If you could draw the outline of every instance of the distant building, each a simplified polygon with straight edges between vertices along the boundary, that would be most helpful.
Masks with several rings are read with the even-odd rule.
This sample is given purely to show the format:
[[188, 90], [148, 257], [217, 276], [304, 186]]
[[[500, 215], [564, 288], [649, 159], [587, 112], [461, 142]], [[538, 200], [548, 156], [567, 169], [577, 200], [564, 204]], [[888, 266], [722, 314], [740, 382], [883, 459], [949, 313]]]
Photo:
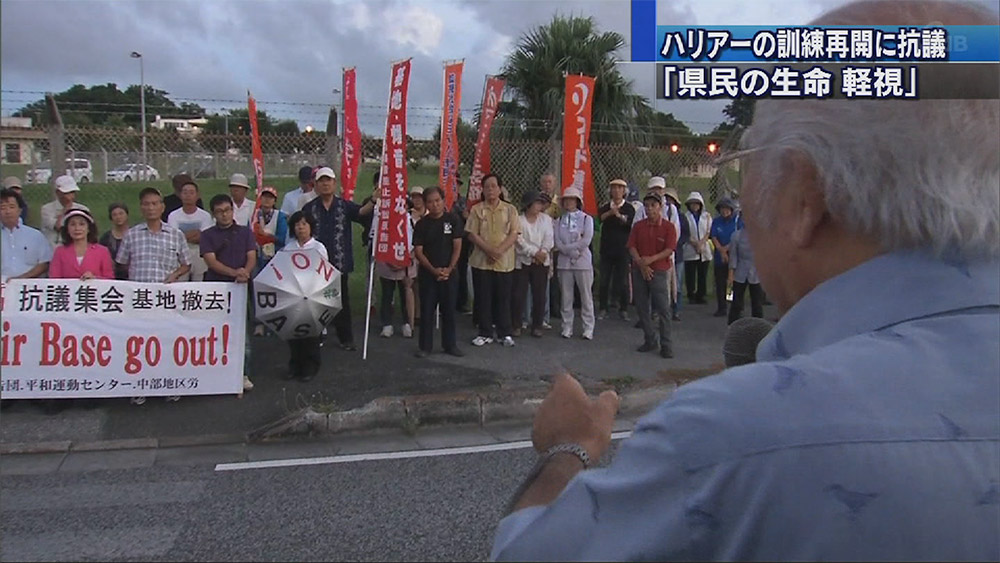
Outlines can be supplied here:
[[198, 134], [201, 130], [209, 121], [203, 117], [195, 118], [182, 118], [164, 117], [158, 114], [150, 126], [154, 129], [161, 130], [177, 130], [180, 134], [193, 136]]
[[32, 128], [32, 119], [28, 117], [1, 117], [0, 122], [0, 143], [3, 149], [0, 153], [0, 164], [26, 164], [37, 163], [41, 158], [35, 146], [35, 141], [45, 139], [47, 135], [44, 130]]

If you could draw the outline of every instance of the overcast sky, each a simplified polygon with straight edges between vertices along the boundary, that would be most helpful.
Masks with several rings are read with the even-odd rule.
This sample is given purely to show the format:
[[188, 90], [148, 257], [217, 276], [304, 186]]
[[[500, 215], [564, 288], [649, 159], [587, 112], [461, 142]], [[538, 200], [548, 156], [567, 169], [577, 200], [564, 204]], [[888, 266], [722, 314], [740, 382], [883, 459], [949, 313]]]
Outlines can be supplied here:
[[[76, 83], [89, 85], [113, 82], [122, 87], [139, 82], [139, 61], [128, 57], [133, 50], [143, 53], [146, 83], [167, 91], [175, 101], [195, 100], [210, 111], [245, 106], [246, 90], [251, 89], [262, 108], [272, 115], [324, 128], [328, 104], [340, 101], [331, 91], [340, 86], [342, 67], [357, 66], [361, 127], [374, 134], [383, 127], [391, 60], [413, 57], [408, 126], [415, 137], [429, 136], [439, 121], [442, 91], [441, 62], [448, 59], [465, 59], [462, 107], [468, 119], [482, 95], [484, 75], [498, 72], [508, 51], [522, 33], [551, 19], [554, 13], [593, 16], [602, 30], [615, 30], [630, 39], [629, 0], [330, 0], [326, 1], [174, 0], [4, 0], [0, 5], [0, 80], [4, 116], [49, 91], [59, 92]], [[803, 24], [845, 0], [659, 0], [657, 20], [659, 24], [741, 25]], [[697, 131], [708, 131], [722, 120], [725, 101], [657, 102], [657, 109], [673, 113]], [[654, 98], [652, 64], [622, 64], [622, 73], [634, 80], [636, 92]], [[629, 58], [627, 45], [620, 58]]]

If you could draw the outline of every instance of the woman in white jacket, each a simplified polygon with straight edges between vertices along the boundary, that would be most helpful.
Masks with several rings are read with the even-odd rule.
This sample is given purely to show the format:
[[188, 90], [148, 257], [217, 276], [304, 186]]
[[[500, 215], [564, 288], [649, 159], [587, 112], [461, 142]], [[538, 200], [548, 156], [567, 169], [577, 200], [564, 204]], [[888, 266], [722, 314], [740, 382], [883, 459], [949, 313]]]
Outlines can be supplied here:
[[704, 201], [699, 191], [695, 191], [690, 194], [685, 203], [688, 210], [685, 214], [685, 218], [688, 222], [690, 235], [684, 245], [685, 279], [689, 303], [696, 304], [706, 304], [707, 278], [708, 268], [714, 256], [709, 242], [712, 220], [711, 214], [704, 211]]
[[558, 273], [561, 291], [562, 311], [562, 338], [572, 338], [574, 315], [574, 284], [579, 290], [581, 301], [581, 314], [583, 322], [583, 339], [592, 340], [595, 326], [595, 319], [592, 289], [594, 277], [592, 253], [590, 247], [594, 232], [594, 219], [582, 211], [582, 190], [572, 187], [564, 189], [561, 201], [564, 211], [555, 225], [555, 245], [558, 251]]
[[547, 285], [554, 239], [553, 220], [543, 211], [549, 207], [551, 200], [550, 195], [536, 191], [528, 191], [522, 197], [522, 213], [519, 217], [520, 231], [516, 241], [515, 267], [513, 282], [512, 315], [513, 336], [520, 336], [529, 286], [532, 294], [531, 323], [531, 336], [541, 337], [545, 311], [545, 302], [548, 297]]

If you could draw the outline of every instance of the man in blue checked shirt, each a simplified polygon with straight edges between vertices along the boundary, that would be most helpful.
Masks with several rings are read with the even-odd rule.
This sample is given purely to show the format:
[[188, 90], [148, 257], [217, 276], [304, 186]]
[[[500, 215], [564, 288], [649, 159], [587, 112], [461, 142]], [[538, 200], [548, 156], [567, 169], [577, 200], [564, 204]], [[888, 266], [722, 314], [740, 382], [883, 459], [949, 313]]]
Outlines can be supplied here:
[[[533, 442], [543, 456], [496, 531], [492, 559], [507, 560], [992, 560], [1000, 558], [1000, 229], [1000, 100], [783, 100], [758, 100], [754, 122], [742, 137], [742, 212], [761, 282], [784, 316], [757, 348], [757, 362], [685, 385], [640, 421], [606, 468], [584, 470], [607, 451], [618, 400], [611, 390], [592, 402], [572, 376], [560, 375], [536, 414]], [[815, 26], [997, 24], [997, 16], [979, 5], [924, 1], [851, 3], [821, 18]]]

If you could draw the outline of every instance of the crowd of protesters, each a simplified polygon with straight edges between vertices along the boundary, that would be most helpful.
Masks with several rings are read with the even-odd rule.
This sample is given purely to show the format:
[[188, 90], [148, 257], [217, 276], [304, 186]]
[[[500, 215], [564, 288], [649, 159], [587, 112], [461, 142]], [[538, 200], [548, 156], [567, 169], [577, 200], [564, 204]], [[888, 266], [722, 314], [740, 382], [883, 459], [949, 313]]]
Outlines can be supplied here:
[[[677, 191], [658, 175], [649, 179], [644, 197], [626, 197], [629, 182], [616, 178], [609, 183], [609, 198], [593, 217], [583, 211], [583, 192], [572, 185], [557, 193], [555, 175], [543, 174], [538, 189], [524, 193], [515, 207], [497, 174], [483, 176], [481, 200], [470, 206], [461, 193], [449, 211], [442, 189], [411, 187], [408, 195], [411, 265], [398, 268], [379, 262], [373, 268], [378, 281], [380, 336], [388, 339], [396, 334], [393, 319], [398, 310], [402, 338], [419, 336], [416, 355], [424, 358], [434, 351], [434, 334], [440, 329], [442, 351], [462, 357], [456, 335], [457, 316], [470, 313], [479, 332], [470, 343], [477, 348], [495, 342], [511, 348], [520, 336], [543, 337], [558, 316], [562, 338], [574, 337], [577, 307], [580, 311], [579, 337], [593, 341], [599, 320], [606, 321], [614, 308], [622, 321], [631, 322], [629, 311], [633, 307], [644, 336], [638, 352], [657, 351], [665, 358], [673, 357], [670, 323], [679, 321], [684, 286], [689, 304], [706, 304], [708, 264], [714, 264], [716, 316], [728, 316], [730, 324], [743, 314], [745, 294], [749, 290], [751, 315], [761, 317], [764, 299], [737, 205], [726, 197], [719, 201], [713, 218], [698, 191], [691, 192], [682, 204]], [[111, 228], [100, 237], [91, 210], [75, 201], [79, 186], [69, 174], [55, 179], [55, 199], [40, 208], [40, 230], [25, 225], [26, 209], [18, 178], [6, 177], [2, 193], [3, 278], [38, 277], [129, 280], [138, 282], [217, 281], [248, 283], [278, 251], [316, 247], [341, 273], [342, 310], [331, 321], [342, 350], [355, 351], [348, 280], [354, 269], [353, 222], [362, 225], [362, 243], [369, 247], [377, 220], [379, 175], [373, 178], [374, 195], [358, 203], [339, 197], [336, 176], [330, 167], [303, 167], [299, 172], [299, 187], [285, 194], [279, 207], [277, 189], [266, 185], [258, 192], [259, 203], [247, 198], [250, 185], [245, 174], [231, 175], [228, 194], [214, 195], [205, 210], [197, 181], [184, 174], [172, 177], [173, 194], [164, 197], [155, 187], [141, 190], [137, 199], [142, 220], [132, 227], [127, 202], [112, 203], [107, 210]], [[287, 378], [309, 380], [317, 375], [323, 336], [292, 342]], [[254, 336], [265, 336], [267, 327], [250, 319]], [[593, 254], [595, 236], [599, 233], [599, 255]], [[244, 374], [244, 392], [254, 385]]]

